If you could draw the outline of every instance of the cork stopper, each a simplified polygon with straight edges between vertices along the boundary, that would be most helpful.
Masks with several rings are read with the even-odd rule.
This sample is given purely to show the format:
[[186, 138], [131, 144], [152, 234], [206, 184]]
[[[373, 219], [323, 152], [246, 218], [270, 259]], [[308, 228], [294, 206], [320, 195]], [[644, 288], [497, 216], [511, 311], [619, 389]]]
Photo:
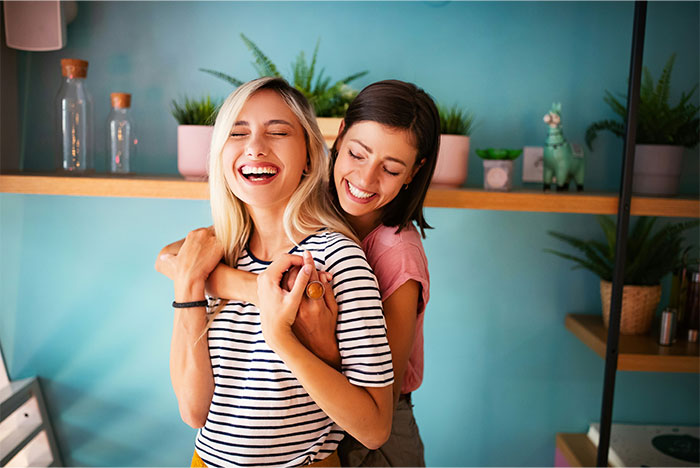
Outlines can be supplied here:
[[117, 109], [124, 108], [130, 108], [131, 94], [127, 93], [116, 92], [110, 94], [111, 102], [112, 107]]
[[76, 59], [61, 59], [62, 75], [69, 78], [86, 78], [87, 74], [88, 62], [84, 60]]

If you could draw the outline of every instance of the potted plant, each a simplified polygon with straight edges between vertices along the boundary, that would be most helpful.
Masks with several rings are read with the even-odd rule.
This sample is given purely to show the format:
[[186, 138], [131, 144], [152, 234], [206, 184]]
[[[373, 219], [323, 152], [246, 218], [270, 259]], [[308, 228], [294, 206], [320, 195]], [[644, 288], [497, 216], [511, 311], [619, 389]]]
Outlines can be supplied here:
[[439, 151], [435, 169], [431, 184], [457, 187], [462, 185], [466, 181], [467, 175], [470, 136], [474, 123], [474, 115], [456, 105], [448, 108], [438, 105], [440, 119], [441, 133]]
[[477, 149], [476, 154], [483, 159], [484, 169], [484, 188], [488, 190], [506, 191], [510, 191], [512, 187], [513, 173], [513, 161], [522, 154], [522, 149], [502, 149], [488, 148], [486, 149]]
[[[343, 117], [350, 103], [359, 93], [347, 84], [366, 75], [369, 71], [362, 71], [348, 76], [332, 83], [331, 78], [324, 76], [324, 70], [317, 71], [317, 55], [320, 42], [320, 38], [316, 44], [310, 64], [307, 62], [304, 52], [300, 52], [291, 66], [292, 73], [291, 78], [286, 80], [305, 95], [314, 108], [321, 131], [328, 146], [332, 145], [337, 135]], [[241, 38], [252, 53], [255, 60], [253, 64], [260, 77], [269, 76], [282, 77], [274, 63], [260, 50], [258, 46], [242, 33]], [[241, 85], [243, 81], [224, 73], [208, 69], [199, 69], [202, 71], [222, 79], [237, 87]]]
[[[648, 333], [661, 296], [661, 279], [676, 268], [681, 263], [684, 253], [682, 233], [688, 229], [699, 225], [700, 221], [696, 220], [666, 225], [652, 234], [656, 218], [640, 217], [631, 231], [627, 243], [626, 262], [624, 268], [624, 281], [620, 329], [620, 333], [627, 336]], [[604, 324], [608, 326], [609, 318], [613, 271], [615, 260], [616, 223], [609, 217], [598, 215], [597, 219], [604, 233], [607, 242], [580, 239], [554, 231], [548, 231], [548, 234], [578, 249], [584, 256], [576, 256], [550, 249], [545, 251], [575, 262], [573, 269], [582, 268], [590, 270], [600, 278], [600, 287]]]
[[[687, 93], [682, 93], [680, 100], [674, 107], [669, 104], [671, 74], [675, 58], [673, 53], [666, 64], [656, 85], [648, 68], [644, 67], [640, 92], [634, 166], [633, 191], [640, 194], [659, 195], [673, 195], [677, 193], [684, 147], [689, 148], [695, 147], [700, 139], [700, 123], [698, 112], [700, 108], [691, 99], [697, 88], [697, 84]], [[599, 130], [607, 130], [619, 137], [624, 138], [626, 115], [626, 95], [618, 93], [620, 101], [607, 90], [604, 100], [621, 119], [621, 121], [609, 120], [598, 121], [589, 126], [586, 133], [586, 141], [590, 150]]]
[[209, 96], [198, 100], [189, 98], [185, 96], [180, 104], [174, 99], [171, 104], [171, 112], [178, 123], [178, 171], [186, 180], [206, 180], [208, 176], [208, 156], [217, 109], [217, 104], [211, 101]]

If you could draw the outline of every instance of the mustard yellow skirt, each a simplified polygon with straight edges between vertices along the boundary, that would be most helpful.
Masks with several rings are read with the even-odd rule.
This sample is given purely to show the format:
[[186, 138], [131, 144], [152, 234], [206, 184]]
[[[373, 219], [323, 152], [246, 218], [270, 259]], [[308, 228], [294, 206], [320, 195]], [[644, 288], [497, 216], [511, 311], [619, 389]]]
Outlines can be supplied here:
[[[306, 465], [309, 467], [340, 467], [340, 460], [338, 455], [337, 450], [332, 453], [326, 458], [322, 460]], [[192, 458], [191, 467], [206, 468], [206, 465], [199, 456], [195, 450]]]

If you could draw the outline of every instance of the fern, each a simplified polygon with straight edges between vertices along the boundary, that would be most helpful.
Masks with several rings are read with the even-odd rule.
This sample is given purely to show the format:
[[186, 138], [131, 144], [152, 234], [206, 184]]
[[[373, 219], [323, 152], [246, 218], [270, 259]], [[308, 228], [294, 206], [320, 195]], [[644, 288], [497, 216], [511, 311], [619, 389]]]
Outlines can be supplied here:
[[[640, 217], [629, 234], [627, 243], [626, 262], [624, 269], [624, 284], [643, 285], [658, 285], [664, 276], [678, 267], [692, 247], [684, 248], [682, 235], [686, 230], [700, 226], [700, 220], [696, 220], [666, 225], [651, 235], [656, 218]], [[580, 251], [584, 256], [577, 256], [551, 249], [544, 251], [575, 262], [574, 268], [585, 268], [607, 281], [612, 281], [615, 261], [616, 227], [615, 222], [608, 216], [596, 216], [605, 236], [606, 243], [593, 240], [587, 241], [550, 230], [548, 234]]]
[[[316, 43], [310, 64], [307, 60], [305, 54], [302, 50], [291, 64], [291, 80], [287, 80], [307, 98], [319, 117], [329, 117], [343, 116], [350, 103], [357, 96], [357, 91], [349, 87], [348, 84], [366, 75], [369, 71], [364, 71], [352, 74], [332, 84], [330, 77], [324, 77], [324, 68], [316, 74], [318, 52], [320, 45], [320, 38]], [[242, 33], [241, 38], [252, 53], [255, 61], [253, 64], [260, 77], [267, 76], [282, 77], [274, 63], [261, 50], [257, 45]], [[237, 87], [241, 85], [243, 81], [221, 72], [200, 68], [200, 70], [230, 83]]]
[[281, 75], [274, 64], [258, 47], [258, 46], [243, 34], [241, 32], [241, 37], [248, 48], [253, 54], [255, 61], [254, 65], [260, 77], [268, 76], [281, 77]]
[[[672, 71], [676, 56], [672, 54], [664, 67], [656, 85], [650, 71], [644, 66], [640, 88], [640, 96], [637, 119], [637, 143], [646, 144], [677, 145], [691, 148], [697, 145], [700, 140], [700, 121], [698, 117], [700, 106], [693, 103], [691, 99], [697, 89], [697, 84], [687, 93], [682, 93], [679, 103], [672, 107], [669, 103]], [[591, 151], [593, 142], [596, 138], [599, 131], [609, 131], [619, 137], [623, 138], [627, 113], [627, 95], [619, 94], [620, 99], [616, 98], [613, 94], [606, 90], [604, 98], [604, 102], [609, 105], [614, 113], [620, 117], [621, 121], [605, 120], [595, 122], [589, 126], [586, 132], [586, 142]]]

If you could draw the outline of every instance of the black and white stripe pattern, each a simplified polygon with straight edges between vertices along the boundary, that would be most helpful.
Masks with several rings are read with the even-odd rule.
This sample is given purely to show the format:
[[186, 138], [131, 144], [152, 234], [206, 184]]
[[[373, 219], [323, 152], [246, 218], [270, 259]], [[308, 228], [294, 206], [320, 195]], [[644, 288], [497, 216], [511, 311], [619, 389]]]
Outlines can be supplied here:
[[[343, 436], [343, 432], [314, 402], [283, 362], [265, 343], [261, 329], [259, 311], [256, 305], [230, 300], [214, 321], [208, 333], [209, 350], [215, 381], [215, 390], [206, 424], [199, 432], [196, 441], [196, 450], [207, 466], [302, 466], [324, 458], [334, 451]], [[330, 271], [333, 276], [333, 290], [339, 306], [337, 332], [343, 373], [353, 385], [381, 387], [393, 384], [393, 372], [379, 290], [374, 276], [360, 247], [343, 235], [333, 232], [323, 231], [307, 238], [290, 252], [300, 254], [304, 250], [310, 251], [319, 270]], [[270, 263], [258, 260], [246, 251], [237, 263], [239, 269], [258, 273], [265, 270]]]

